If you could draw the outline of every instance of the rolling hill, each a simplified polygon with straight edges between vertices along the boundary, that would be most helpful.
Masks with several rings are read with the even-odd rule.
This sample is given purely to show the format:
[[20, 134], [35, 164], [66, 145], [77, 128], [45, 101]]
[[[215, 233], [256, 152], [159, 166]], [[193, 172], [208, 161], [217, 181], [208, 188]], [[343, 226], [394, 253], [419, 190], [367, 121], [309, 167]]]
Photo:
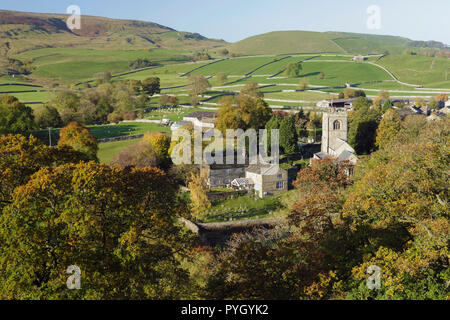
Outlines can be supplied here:
[[402, 37], [352, 33], [334, 32], [287, 31], [277, 31], [253, 36], [227, 46], [229, 51], [245, 55], [268, 54], [307, 53], [328, 52], [332, 53], [353, 54], [381, 54], [387, 51], [392, 54], [401, 54], [405, 49], [410, 48], [414, 45], [416, 49], [417, 42]]
[[196, 50], [224, 45], [225, 41], [206, 38], [196, 33], [182, 32], [155, 23], [132, 20], [123, 20], [89, 16], [82, 15], [81, 20], [81, 29], [72, 31], [68, 29], [65, 22], [69, 15], [54, 14], [28, 13], [0, 10], [0, 55], [4, 56], [41, 48], [122, 48], [155, 48]]

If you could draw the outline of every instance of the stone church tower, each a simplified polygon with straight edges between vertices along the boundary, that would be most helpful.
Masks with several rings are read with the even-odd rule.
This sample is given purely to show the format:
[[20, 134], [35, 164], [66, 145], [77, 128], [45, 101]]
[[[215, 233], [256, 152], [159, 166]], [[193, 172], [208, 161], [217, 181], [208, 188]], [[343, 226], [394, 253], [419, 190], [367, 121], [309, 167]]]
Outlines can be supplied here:
[[331, 111], [327, 113], [323, 112], [322, 129], [322, 139], [321, 152], [328, 153], [326, 154], [334, 155], [337, 148], [341, 145], [343, 141], [348, 142], [348, 116], [347, 112], [343, 111]]

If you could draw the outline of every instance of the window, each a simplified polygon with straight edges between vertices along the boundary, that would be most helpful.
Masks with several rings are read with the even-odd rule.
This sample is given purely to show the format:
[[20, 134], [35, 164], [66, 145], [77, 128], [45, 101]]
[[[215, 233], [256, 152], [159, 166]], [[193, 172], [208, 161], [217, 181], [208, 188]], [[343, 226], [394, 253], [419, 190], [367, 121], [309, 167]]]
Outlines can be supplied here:
[[333, 130], [340, 130], [340, 121], [337, 120], [333, 122]]
[[281, 181], [277, 182], [276, 183], [276, 189], [283, 189], [283, 187], [284, 183]]
[[282, 174], [278, 174], [277, 177], [279, 179], [283, 178], [282, 177]]

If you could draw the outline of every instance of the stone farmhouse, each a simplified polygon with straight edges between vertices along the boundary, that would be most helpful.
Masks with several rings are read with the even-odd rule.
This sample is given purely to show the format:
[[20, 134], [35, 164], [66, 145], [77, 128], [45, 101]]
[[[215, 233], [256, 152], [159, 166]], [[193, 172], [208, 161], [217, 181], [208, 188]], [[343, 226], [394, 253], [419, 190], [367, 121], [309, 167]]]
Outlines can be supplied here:
[[251, 165], [246, 168], [245, 174], [245, 178], [252, 182], [254, 185], [254, 189], [258, 196], [262, 198], [269, 196], [276, 195], [288, 191], [288, 175], [287, 171], [281, 168], [277, 165]]

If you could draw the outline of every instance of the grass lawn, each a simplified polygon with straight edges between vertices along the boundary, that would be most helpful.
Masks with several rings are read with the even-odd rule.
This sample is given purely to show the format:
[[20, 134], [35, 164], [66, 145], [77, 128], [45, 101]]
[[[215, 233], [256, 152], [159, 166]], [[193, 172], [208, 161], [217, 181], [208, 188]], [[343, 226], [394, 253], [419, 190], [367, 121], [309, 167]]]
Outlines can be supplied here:
[[135, 139], [131, 140], [128, 140], [112, 142], [104, 143], [99, 144], [98, 156], [99, 160], [103, 163], [108, 164], [115, 160], [118, 155], [126, 148], [133, 145], [137, 144], [140, 140], [141, 139]]
[[208, 216], [205, 220], [205, 222], [210, 222], [229, 221], [231, 218], [233, 221], [238, 220], [266, 218], [270, 216], [272, 212], [279, 210], [282, 206], [281, 199], [283, 195], [272, 196], [261, 199], [262, 198], [246, 195], [248, 196], [243, 196], [233, 199], [224, 200], [214, 203], [210, 210], [208, 212]]
[[131, 123], [121, 123], [119, 124], [88, 126], [88, 128], [94, 136], [98, 139], [102, 139], [122, 136], [143, 134], [149, 132], [164, 132], [169, 133], [171, 128], [152, 123], [147, 123], [133, 122]]
[[198, 111], [205, 111], [204, 109], [196, 108], [191, 108], [175, 107], [177, 108], [164, 109], [154, 110], [150, 112], [145, 114], [145, 117], [152, 120], [168, 119], [175, 122], [176, 121], [180, 121], [185, 115]]

